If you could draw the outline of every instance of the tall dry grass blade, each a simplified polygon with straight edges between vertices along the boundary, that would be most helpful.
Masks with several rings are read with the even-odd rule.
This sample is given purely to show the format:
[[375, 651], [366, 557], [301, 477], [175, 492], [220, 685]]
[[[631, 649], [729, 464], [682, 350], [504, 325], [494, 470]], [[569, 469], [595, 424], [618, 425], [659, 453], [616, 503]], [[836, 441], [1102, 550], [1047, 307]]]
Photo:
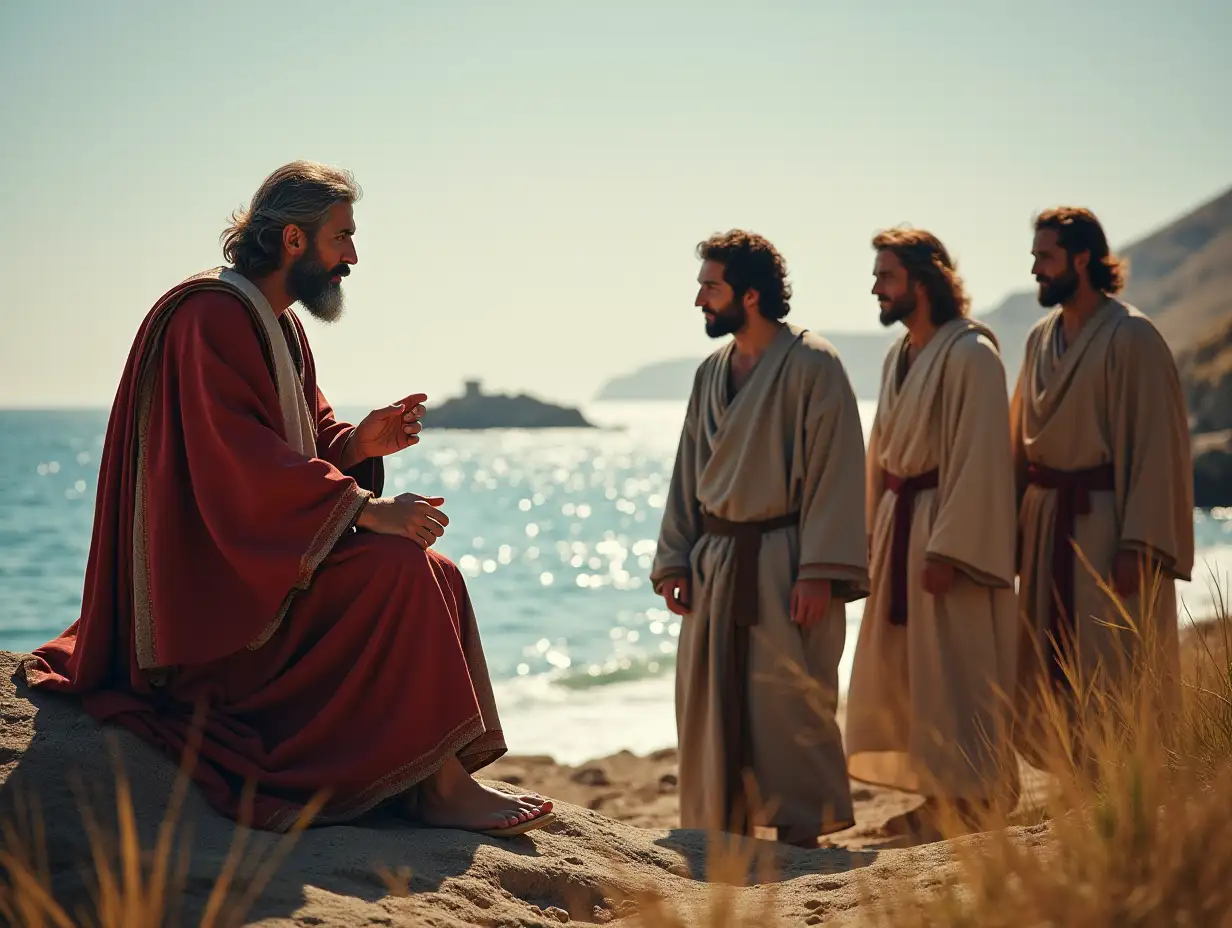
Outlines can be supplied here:
[[157, 924], [146, 910], [145, 895], [141, 873], [141, 843], [128, 780], [114, 739], [109, 737], [109, 743], [115, 752], [116, 784], [116, 807], [119, 835], [119, 848], [122, 876], [120, 908], [127, 923], [135, 927]]
[[[153, 869], [150, 875], [147, 902], [147, 918], [166, 917], [169, 900], [170, 866], [174, 836], [191, 782], [191, 773], [195, 769], [204, 732], [206, 707], [204, 702], [200, 702], [195, 706], [193, 719], [173, 784], [167, 807], [160, 823], [158, 836], [153, 853]], [[187, 861], [182, 861], [185, 877], [187, 872]], [[181, 867], [177, 863], [177, 874]]]
[[75, 771], [70, 777], [74, 790], [78, 795], [78, 802], [84, 828], [90, 846], [95, 884], [92, 893], [94, 900], [94, 909], [99, 925], [108, 928], [122, 924], [123, 913], [119, 885], [113, 870], [107, 848], [107, 841], [88, 801], [88, 790]]
[[58, 928], [75, 928], [71, 920], [55, 900], [47, 886], [41, 883], [24, 861], [6, 851], [0, 851], [0, 864], [4, 867], [7, 876], [14, 886], [19, 911], [14, 916], [20, 915], [25, 923], [35, 925], [45, 924], [49, 921]]
[[200, 922], [200, 928], [214, 928], [222, 911], [243, 855], [245, 845], [250, 832], [256, 789], [256, 781], [249, 780], [245, 784], [241, 797], [239, 820], [236, 826], [235, 832], [222, 868], [214, 883]]
[[238, 925], [244, 914], [255, 904], [256, 900], [285, 860], [304, 830], [309, 827], [326, 803], [329, 794], [327, 790], [319, 790], [304, 806], [289, 830], [276, 844], [273, 851], [250, 881], [246, 891], [239, 904], [233, 911], [229, 926]]

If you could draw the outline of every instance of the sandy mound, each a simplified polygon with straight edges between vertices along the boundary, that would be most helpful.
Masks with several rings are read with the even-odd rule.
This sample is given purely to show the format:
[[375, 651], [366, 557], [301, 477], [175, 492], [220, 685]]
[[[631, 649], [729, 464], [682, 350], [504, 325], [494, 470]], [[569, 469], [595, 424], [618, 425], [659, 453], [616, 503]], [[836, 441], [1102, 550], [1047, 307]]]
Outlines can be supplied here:
[[[670, 829], [674, 798], [670, 754], [648, 759], [622, 755], [578, 769], [559, 767], [547, 759], [511, 758], [489, 772], [559, 796], [557, 823], [549, 830], [509, 841], [491, 840], [460, 832], [416, 829], [394, 819], [375, 818], [361, 825], [311, 829], [301, 837], [248, 913], [246, 924], [336, 926], [385, 925], [553, 926], [570, 920], [606, 924], [631, 913], [622, 898], [651, 887], [681, 906], [705, 900], [708, 844], [705, 834]], [[152, 848], [175, 774], [174, 765], [129, 734], [95, 725], [71, 699], [30, 693], [17, 676], [17, 657], [0, 651], [0, 817], [7, 818], [17, 796], [36, 793], [44, 821], [54, 889], [70, 912], [89, 903], [89, 846], [73, 781], [84, 782], [103, 821], [114, 815], [115, 753], [133, 782], [134, 804], [143, 846]], [[950, 848], [937, 844], [912, 849], [855, 851], [843, 846], [804, 852], [775, 845], [777, 883], [740, 891], [742, 900], [755, 905], [760, 892], [774, 891], [785, 924], [819, 923], [841, 913], [854, 914], [861, 902], [860, 878], [872, 889], [916, 879], [935, 885], [946, 873]], [[176, 924], [195, 924], [222, 867], [236, 829], [213, 811], [191, 790], [180, 821], [191, 832], [189, 863]], [[382, 871], [407, 875], [405, 896], [392, 891]], [[626, 818], [661, 827], [648, 830], [601, 813], [615, 810]], [[269, 848], [279, 837], [258, 832], [249, 841]], [[241, 869], [240, 891], [252, 872]]]

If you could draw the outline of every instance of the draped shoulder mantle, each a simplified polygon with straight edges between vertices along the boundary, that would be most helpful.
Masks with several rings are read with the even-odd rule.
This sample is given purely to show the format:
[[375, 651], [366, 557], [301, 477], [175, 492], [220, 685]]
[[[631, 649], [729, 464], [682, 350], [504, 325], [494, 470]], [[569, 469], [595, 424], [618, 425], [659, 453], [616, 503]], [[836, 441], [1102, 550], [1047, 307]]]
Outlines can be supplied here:
[[1105, 355], [1117, 323], [1129, 314], [1123, 303], [1109, 299], [1082, 327], [1073, 345], [1061, 347], [1062, 314], [1058, 308], [1048, 315], [1040, 325], [1036, 339], [1029, 347], [1026, 364], [1027, 440], [1038, 428], [1043, 428], [1066, 397], [1077, 373], [1089, 355]]
[[[316, 455], [316, 429], [287, 339], [276, 314], [259, 289], [245, 277], [228, 267], [217, 267], [187, 278], [165, 295], [153, 309], [136, 348], [136, 425], [131, 457], [136, 463], [136, 481], [134, 497], [132, 548], [135, 649], [139, 668], [150, 672], [160, 669], [156, 653], [154, 611], [150, 585], [149, 544], [146, 515], [146, 446], [151, 402], [161, 359], [162, 338], [175, 310], [189, 296], [207, 290], [221, 290], [239, 299], [250, 313], [273, 377], [288, 445], [307, 458]], [[255, 648], [264, 643], [278, 626], [290, 602], [290, 596], [269, 625], [249, 646]]]
[[[995, 348], [999, 345], [993, 331], [977, 320], [964, 317], [949, 321], [941, 326], [903, 376], [902, 372], [909, 336], [905, 333], [891, 350], [887, 359], [878, 409], [877, 464], [905, 478], [937, 464], [930, 458], [946, 456], [944, 446], [933, 448], [932, 443], [937, 437], [935, 430], [920, 427], [921, 422], [930, 421], [943, 389], [945, 373], [952, 349], [959, 340], [967, 336], [985, 336]], [[898, 472], [906, 465], [907, 473]]]
[[751, 521], [785, 514], [781, 512], [735, 512], [743, 495], [733, 491], [741, 479], [747, 479], [746, 455], [758, 455], [759, 449], [748, 442], [752, 424], [765, 414], [764, 408], [778, 400], [777, 392], [771, 388], [781, 372], [791, 351], [803, 338], [805, 330], [792, 324], [784, 324], [769, 345], [740, 389], [732, 395], [730, 387], [730, 369], [735, 343], [731, 342], [715, 353], [703, 370], [701, 380], [700, 429], [707, 448], [704, 465], [697, 480], [697, 499], [708, 512], [735, 521]]

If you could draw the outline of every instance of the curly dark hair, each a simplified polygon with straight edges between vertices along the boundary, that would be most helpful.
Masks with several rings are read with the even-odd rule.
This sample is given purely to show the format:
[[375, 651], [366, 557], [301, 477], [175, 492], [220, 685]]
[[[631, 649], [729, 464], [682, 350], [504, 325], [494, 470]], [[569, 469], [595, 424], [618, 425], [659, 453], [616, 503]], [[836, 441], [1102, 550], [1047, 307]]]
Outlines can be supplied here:
[[1095, 290], [1110, 295], [1120, 292], [1128, 275], [1128, 260], [1112, 255], [1102, 225], [1092, 211], [1083, 207], [1061, 206], [1042, 211], [1034, 221], [1035, 231], [1052, 230], [1057, 234], [1059, 244], [1066, 252], [1071, 262], [1075, 255], [1085, 251], [1090, 255], [1087, 271], [1088, 280]]
[[936, 236], [925, 230], [902, 226], [880, 232], [872, 239], [872, 247], [877, 251], [888, 250], [896, 256], [906, 269], [909, 281], [921, 283], [929, 299], [932, 324], [939, 326], [969, 313], [970, 301], [961, 278], [956, 271], [956, 264], [943, 244]]
[[697, 245], [697, 255], [702, 261], [712, 260], [723, 265], [724, 281], [731, 286], [738, 300], [750, 289], [757, 290], [759, 312], [765, 319], [779, 320], [789, 314], [792, 289], [788, 279], [785, 259], [768, 240], [758, 234], [740, 230], [732, 230], [726, 233], [717, 233]]
[[330, 166], [301, 160], [280, 167], [266, 178], [254, 196], [249, 208], [236, 211], [221, 236], [224, 256], [240, 273], [250, 277], [260, 277], [279, 269], [282, 257], [282, 232], [287, 225], [298, 225], [312, 240], [332, 205], [341, 202], [357, 202], [363, 193], [349, 171]]

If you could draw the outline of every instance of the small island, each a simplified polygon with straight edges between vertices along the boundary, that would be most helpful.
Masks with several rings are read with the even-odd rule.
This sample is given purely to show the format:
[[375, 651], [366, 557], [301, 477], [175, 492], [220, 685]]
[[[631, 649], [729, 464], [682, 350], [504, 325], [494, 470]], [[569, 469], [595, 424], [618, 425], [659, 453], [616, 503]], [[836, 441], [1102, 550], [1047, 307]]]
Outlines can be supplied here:
[[430, 429], [460, 429], [464, 430], [505, 429], [595, 428], [578, 409], [551, 404], [524, 394], [518, 396], [485, 393], [480, 382], [476, 380], [467, 380], [464, 395], [451, 398], [438, 407], [430, 407], [424, 426]]

